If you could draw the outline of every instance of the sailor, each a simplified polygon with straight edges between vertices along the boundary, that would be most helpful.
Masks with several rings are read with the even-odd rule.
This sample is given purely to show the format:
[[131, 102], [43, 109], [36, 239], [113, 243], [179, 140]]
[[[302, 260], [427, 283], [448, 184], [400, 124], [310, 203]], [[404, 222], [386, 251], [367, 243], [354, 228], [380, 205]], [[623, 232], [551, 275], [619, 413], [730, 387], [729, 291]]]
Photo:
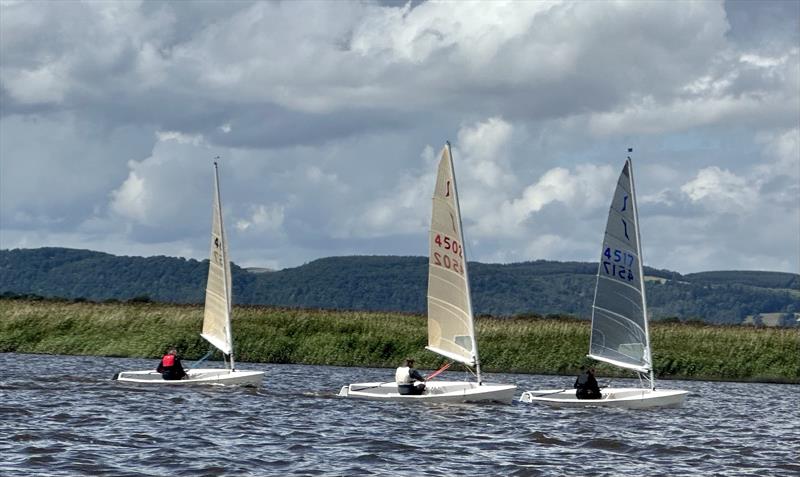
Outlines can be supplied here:
[[162, 374], [163, 380], [178, 380], [182, 379], [187, 375], [182, 365], [179, 357], [178, 357], [176, 348], [172, 347], [167, 352], [162, 358], [157, 367], [156, 371]]
[[582, 369], [583, 372], [577, 377], [574, 386], [576, 389], [576, 397], [579, 399], [601, 399], [601, 394], [600, 389], [597, 381], [595, 377], [595, 370], [592, 366], [587, 369]]
[[405, 365], [397, 368], [395, 377], [399, 395], [422, 395], [425, 389], [425, 377], [417, 370], [413, 368], [414, 364], [414, 360], [408, 357], [405, 361]]

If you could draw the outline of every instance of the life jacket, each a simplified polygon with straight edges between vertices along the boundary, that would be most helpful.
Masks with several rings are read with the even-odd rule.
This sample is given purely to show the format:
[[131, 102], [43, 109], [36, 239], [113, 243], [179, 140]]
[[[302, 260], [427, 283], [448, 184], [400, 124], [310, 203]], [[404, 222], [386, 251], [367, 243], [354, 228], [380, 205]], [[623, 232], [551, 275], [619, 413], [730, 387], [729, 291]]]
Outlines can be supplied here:
[[412, 384], [413, 380], [410, 375], [410, 368], [406, 366], [404, 367], [398, 367], [396, 371], [395, 379], [397, 384]]
[[165, 367], [170, 367], [174, 366], [175, 362], [175, 355], [169, 354], [163, 356], [162, 361], [162, 366]]

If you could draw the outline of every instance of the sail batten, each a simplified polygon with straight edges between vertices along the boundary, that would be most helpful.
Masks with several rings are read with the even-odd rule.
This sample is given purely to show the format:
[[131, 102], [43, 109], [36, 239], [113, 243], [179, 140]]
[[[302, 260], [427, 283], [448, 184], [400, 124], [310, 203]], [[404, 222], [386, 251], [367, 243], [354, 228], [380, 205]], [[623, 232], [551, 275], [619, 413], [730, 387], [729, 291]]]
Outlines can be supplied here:
[[607, 219], [597, 276], [595, 293], [592, 309], [592, 323], [589, 355], [595, 359], [642, 372], [650, 370], [652, 366], [650, 354], [640, 248], [638, 218], [630, 160], [627, 160], [619, 176]]
[[458, 362], [471, 366], [475, 365], [475, 361], [465, 359], [463, 355], [451, 352], [438, 348], [429, 345], [425, 347], [427, 349], [440, 355]]
[[225, 354], [231, 355], [233, 350], [230, 319], [231, 309], [231, 271], [227, 245], [223, 227], [219, 189], [219, 181], [215, 163], [214, 195], [212, 209], [212, 224], [208, 279], [207, 280], [202, 337]]
[[[639, 291], [639, 288], [633, 285], [623, 283], [619, 285], [621, 285], [626, 286], [634, 290]], [[601, 280], [612, 280], [612, 279], [607, 277], [601, 276], [599, 276], [598, 279]]]
[[429, 270], [427, 299], [428, 303], [428, 349], [448, 358], [470, 365], [477, 365], [478, 359], [467, 271], [466, 255], [463, 242], [463, 234], [456, 185], [449, 145], [443, 149], [438, 167], [436, 184], [432, 200], [432, 214], [429, 235]]
[[638, 366], [632, 365], [626, 362], [611, 359], [604, 356], [589, 354], [588, 357], [598, 361], [604, 362], [623, 368], [645, 373], [650, 371], [649, 367]]

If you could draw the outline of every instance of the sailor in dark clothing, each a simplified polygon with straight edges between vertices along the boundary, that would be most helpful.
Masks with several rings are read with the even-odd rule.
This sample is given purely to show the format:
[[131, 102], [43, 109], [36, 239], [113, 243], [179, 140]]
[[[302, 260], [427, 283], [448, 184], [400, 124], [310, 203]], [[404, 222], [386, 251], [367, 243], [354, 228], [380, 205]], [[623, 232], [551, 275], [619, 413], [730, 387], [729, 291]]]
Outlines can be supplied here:
[[579, 399], [601, 399], [601, 394], [599, 386], [594, 376], [595, 370], [594, 368], [588, 368], [577, 377], [574, 386], [576, 389], [576, 397]]
[[156, 371], [162, 374], [163, 380], [181, 380], [187, 375], [181, 363], [180, 359], [177, 355], [177, 350], [174, 348], [170, 348], [167, 353], [162, 358], [157, 367]]
[[409, 358], [405, 360], [405, 366], [398, 367], [396, 371], [396, 381], [399, 395], [422, 395], [425, 389], [425, 378], [420, 372], [413, 368], [414, 363], [413, 359]]

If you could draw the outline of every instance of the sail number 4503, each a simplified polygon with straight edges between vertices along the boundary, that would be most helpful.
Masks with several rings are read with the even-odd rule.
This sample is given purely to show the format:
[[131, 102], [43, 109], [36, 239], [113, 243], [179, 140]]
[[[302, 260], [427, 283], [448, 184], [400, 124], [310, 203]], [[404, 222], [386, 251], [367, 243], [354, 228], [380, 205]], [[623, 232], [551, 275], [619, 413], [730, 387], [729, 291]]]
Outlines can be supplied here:
[[634, 255], [627, 252], [608, 247], [604, 250], [603, 255], [606, 259], [602, 263], [605, 274], [617, 277], [623, 280], [632, 281], [634, 280], [634, 275], [631, 269], [634, 263]]

